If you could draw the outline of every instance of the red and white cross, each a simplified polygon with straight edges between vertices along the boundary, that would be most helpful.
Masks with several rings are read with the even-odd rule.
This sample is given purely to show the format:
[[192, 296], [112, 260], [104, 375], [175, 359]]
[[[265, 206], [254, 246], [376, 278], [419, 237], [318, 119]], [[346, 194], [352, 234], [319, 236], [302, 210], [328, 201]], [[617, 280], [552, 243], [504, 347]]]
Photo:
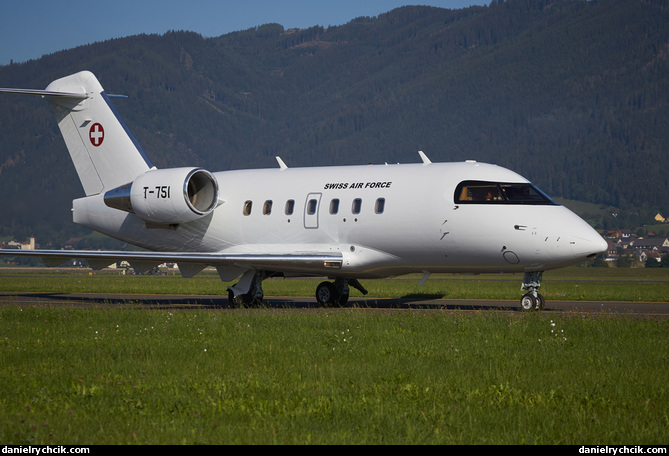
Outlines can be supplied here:
[[89, 133], [89, 137], [91, 142], [93, 146], [97, 147], [101, 145], [104, 139], [104, 129], [100, 123], [96, 123], [91, 126]]

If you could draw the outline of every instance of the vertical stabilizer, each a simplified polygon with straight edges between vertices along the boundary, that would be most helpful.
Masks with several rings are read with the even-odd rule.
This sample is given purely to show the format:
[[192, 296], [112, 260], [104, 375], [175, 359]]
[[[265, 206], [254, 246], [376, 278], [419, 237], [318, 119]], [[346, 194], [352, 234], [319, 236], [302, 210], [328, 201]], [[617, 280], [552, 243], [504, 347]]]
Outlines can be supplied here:
[[49, 101], [54, 111], [59, 127], [85, 192], [87, 196], [98, 194], [133, 181], [137, 176], [147, 171], [153, 166], [128, 128], [118, 114], [97, 79], [91, 72], [85, 71], [53, 81], [41, 94]]

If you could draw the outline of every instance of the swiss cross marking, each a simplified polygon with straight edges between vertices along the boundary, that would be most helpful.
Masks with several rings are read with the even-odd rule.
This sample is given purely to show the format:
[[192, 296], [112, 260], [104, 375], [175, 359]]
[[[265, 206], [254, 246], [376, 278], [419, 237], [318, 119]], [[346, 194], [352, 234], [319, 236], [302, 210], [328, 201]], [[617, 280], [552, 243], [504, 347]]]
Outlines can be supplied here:
[[97, 147], [101, 145], [104, 139], [104, 129], [100, 123], [96, 123], [91, 126], [89, 133], [89, 137], [91, 142], [93, 146]]

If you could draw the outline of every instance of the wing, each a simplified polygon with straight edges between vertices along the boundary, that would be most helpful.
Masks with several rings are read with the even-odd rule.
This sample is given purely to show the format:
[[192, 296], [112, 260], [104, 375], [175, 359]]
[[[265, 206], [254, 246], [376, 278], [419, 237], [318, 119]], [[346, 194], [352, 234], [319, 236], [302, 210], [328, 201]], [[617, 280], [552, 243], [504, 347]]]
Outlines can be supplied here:
[[343, 258], [340, 252], [319, 253], [311, 252], [277, 253], [268, 254], [256, 253], [235, 253], [231, 254], [219, 253], [186, 252], [116, 251], [60, 250], [30, 250], [0, 249], [0, 255], [7, 256], [41, 258], [48, 267], [57, 266], [71, 259], [85, 259], [93, 269], [101, 269], [118, 261], [128, 261], [135, 270], [145, 271], [167, 262], [177, 263], [183, 276], [191, 277], [208, 266], [216, 267], [222, 280], [227, 281], [232, 280], [248, 270], [257, 270], [314, 275], [327, 274], [342, 268]]

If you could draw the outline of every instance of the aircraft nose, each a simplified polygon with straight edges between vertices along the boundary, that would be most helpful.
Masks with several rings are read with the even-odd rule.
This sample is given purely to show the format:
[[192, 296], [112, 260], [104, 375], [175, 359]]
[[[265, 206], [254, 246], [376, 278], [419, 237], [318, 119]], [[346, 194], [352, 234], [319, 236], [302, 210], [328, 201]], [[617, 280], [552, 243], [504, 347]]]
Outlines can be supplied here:
[[584, 224], [575, 229], [572, 233], [570, 244], [575, 257], [581, 257], [586, 258], [595, 256], [606, 251], [608, 247], [607, 243], [593, 228], [586, 224]]

